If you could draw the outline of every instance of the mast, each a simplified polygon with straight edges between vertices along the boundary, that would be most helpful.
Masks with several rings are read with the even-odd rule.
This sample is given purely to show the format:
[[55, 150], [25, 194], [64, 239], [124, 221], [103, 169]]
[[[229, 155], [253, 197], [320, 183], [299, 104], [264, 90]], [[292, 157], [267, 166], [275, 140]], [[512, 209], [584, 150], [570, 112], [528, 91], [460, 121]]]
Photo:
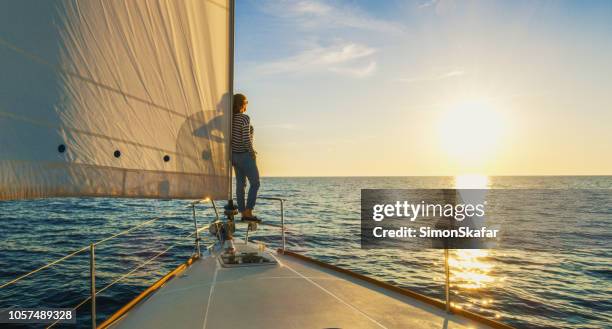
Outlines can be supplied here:
[[228, 84], [229, 82], [228, 90], [230, 95], [229, 100], [229, 110], [230, 118], [228, 124], [228, 136], [229, 136], [227, 145], [228, 159], [228, 181], [229, 179], [228, 188], [228, 205], [233, 209], [232, 186], [232, 152], [231, 148], [232, 132], [233, 103], [234, 87], [234, 38], [235, 16], [235, 0], [229, 0], [229, 21], [228, 19], [229, 27], [228, 29], [229, 33], [229, 67], [228, 71], [229, 75]]

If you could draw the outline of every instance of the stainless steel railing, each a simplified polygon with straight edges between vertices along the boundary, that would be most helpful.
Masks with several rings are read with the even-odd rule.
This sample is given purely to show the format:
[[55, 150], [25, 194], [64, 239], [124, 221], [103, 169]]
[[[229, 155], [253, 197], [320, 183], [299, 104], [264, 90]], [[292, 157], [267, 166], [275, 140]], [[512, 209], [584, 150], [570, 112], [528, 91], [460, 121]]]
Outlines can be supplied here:
[[[452, 313], [451, 304], [450, 266], [449, 261], [450, 260], [449, 249], [445, 247], [444, 252], [444, 260], [445, 292], [445, 308], [447, 313]], [[279, 201], [280, 209], [280, 226], [269, 223], [265, 223], [264, 225], [278, 227], [281, 229], [281, 247], [284, 252], [286, 249], [286, 230], [284, 216], [284, 203], [288, 200], [277, 197], [267, 197], [259, 196], [258, 199], [265, 200]], [[197, 226], [196, 222], [195, 205], [201, 203], [208, 201], [212, 203], [216, 216], [216, 220], [220, 221], [218, 210], [213, 200], [206, 199], [198, 201], [192, 203], [194, 224]], [[246, 231], [246, 242], [248, 242], [249, 230]]]
[[[153, 223], [162, 218], [156, 217], [115, 234], [74, 251], [62, 257], [0, 285], [0, 289], [10, 286], [39, 272], [49, 268], [89, 250], [90, 293], [89, 296], [72, 308], [77, 309], [89, 301], [91, 301], [91, 327], [95, 329], [97, 324], [96, 311], [96, 296], [105, 291], [117, 283], [127, 278], [135, 272], [174, 248], [180, 244], [173, 244], [119, 277], [108, 284], [100, 290], [96, 290], [96, 264], [95, 251], [96, 247], [106, 242], [127, 234], [133, 231]], [[196, 256], [201, 258], [200, 237], [200, 232], [208, 228], [208, 226], [198, 227], [196, 211], [196, 205], [210, 202], [215, 214], [215, 222], [221, 221], [218, 209], [214, 201], [209, 199], [195, 201], [190, 203], [188, 207], [192, 208], [192, 216], [194, 227], [194, 231], [182, 238], [187, 239], [191, 237], [195, 237], [194, 244], [194, 251]], [[281, 228], [281, 247], [284, 252], [286, 249], [286, 234], [284, 207], [286, 199], [275, 197], [259, 197], [259, 199], [265, 200], [278, 201], [280, 206], [280, 226], [269, 223], [264, 225]], [[450, 298], [450, 279], [449, 250], [444, 248], [445, 284], [445, 297], [446, 311], [451, 313]], [[206, 247], [207, 251], [215, 245], [215, 242]], [[54, 322], [46, 328], [54, 327], [58, 322]]]
[[[282, 249], [285, 250], [286, 248], [286, 231], [284, 217], [284, 204], [286, 201], [286, 199], [276, 197], [272, 197], [258, 196], [258, 199], [262, 200], [266, 200], [279, 201], [280, 207], [280, 218], [281, 222], [280, 226], [272, 223], [261, 223], [261, 225], [276, 227], [281, 230], [281, 241]], [[214, 222], [219, 223], [221, 222], [219, 212], [214, 200], [208, 199], [202, 199], [204, 200], [193, 201], [189, 206], [192, 210], [192, 214], [195, 227], [197, 227], [196, 205], [204, 203], [209, 202], [211, 203], [215, 213], [215, 217], [216, 217]], [[245, 242], [249, 243], [248, 242], [250, 229], [247, 229], [245, 238]], [[199, 238], [200, 237], [196, 236], [196, 247], [199, 251]]]
[[90, 288], [91, 310], [91, 327], [96, 329], [96, 290], [95, 277], [96, 279], [95, 270], [95, 244], [91, 243], [90, 246]]
[[[450, 268], [449, 261], [450, 257], [448, 248], [444, 248], [444, 260], [445, 283], [445, 308], [448, 313], [452, 313], [451, 305], [451, 301]], [[279, 201], [280, 205], [280, 216], [281, 224], [280, 224], [282, 243], [282, 250], [285, 251], [286, 249], [286, 238], [285, 233], [286, 231], [284, 217], [284, 202], [286, 202], [286, 199], [275, 197], [265, 197], [259, 196], [258, 199], [267, 200]], [[273, 226], [277, 225], [267, 223], [264, 225]], [[247, 231], [247, 242], [248, 240], [248, 229]], [[218, 212], [217, 217], [218, 219]], [[194, 219], [195, 221], [195, 214]], [[214, 201], [213, 204], [214, 207]]]
[[286, 242], [285, 231], [284, 210], [284, 203], [286, 200], [281, 198], [273, 197], [258, 197], [260, 198], [258, 199], [279, 201], [280, 203], [281, 226], [282, 249], [284, 252], [286, 249]]
[[207, 198], [206, 199], [198, 200], [191, 202], [189, 206], [192, 210], [192, 215], [195, 231], [195, 246], [196, 252], [199, 258], [201, 256], [200, 243], [201, 239], [199, 235], [199, 231], [209, 228], [206, 226], [199, 229], [198, 228], [196, 212], [196, 205], [208, 202], [210, 202], [213, 208], [215, 215], [215, 221], [212, 223], [216, 223], [220, 222], [220, 217], [219, 212], [214, 200]]
[[[280, 209], [280, 226], [270, 223], [266, 223], [263, 225], [277, 227], [281, 229], [281, 247], [284, 252], [286, 249], [286, 233], [284, 208], [284, 204], [287, 200], [282, 198], [274, 197], [267, 197], [259, 196], [258, 199], [265, 200], [279, 201]], [[449, 261], [450, 260], [449, 249], [445, 247], [444, 252], [444, 256], [445, 288], [445, 308], [448, 313], [452, 313], [451, 304], [450, 266]], [[196, 228], [197, 228], [197, 223], [195, 208], [196, 205], [206, 202], [211, 202], [216, 216], [216, 221], [220, 222], [219, 212], [213, 200], [207, 199], [192, 202], [190, 207], [192, 207], [194, 224]], [[245, 241], [248, 243], [249, 231], [247, 229]], [[199, 252], [199, 237], [196, 236], [196, 243]]]
[[[450, 258], [449, 253], [449, 249], [445, 247], [444, 252], [444, 260], [445, 282], [445, 308], [447, 313], [452, 313], [451, 304], [450, 287], [450, 267], [449, 260]], [[286, 249], [286, 239], [285, 235], [286, 229], [285, 230], [284, 211], [284, 202], [287, 200], [285, 199], [274, 197], [258, 197], [258, 199], [280, 201], [280, 212], [281, 226], [280, 224], [282, 239], [282, 250], [285, 251]]]
[[[151, 224], [163, 217], [156, 217], [105, 238], [96, 242], [93, 242], [62, 257], [46, 264], [31, 271], [21, 275], [14, 279], [0, 285], [0, 289], [11, 286], [39, 272], [57, 265], [73, 257], [89, 251], [89, 287], [90, 292], [88, 296], [72, 308], [76, 310], [89, 301], [91, 306], [91, 327], [96, 328], [97, 323], [96, 296], [110, 288], [119, 282], [126, 279], [138, 270], [142, 268], [169, 251], [181, 244], [181, 242], [171, 245], [117, 278], [105, 286], [101, 289], [97, 290], [96, 283], [96, 255], [95, 251], [97, 246], [122, 236]], [[211, 202], [215, 213], [216, 219], [219, 220], [219, 212], [213, 200], [205, 199], [191, 203], [194, 225], [194, 232], [180, 238], [179, 240], [187, 239], [195, 235], [194, 251], [197, 257], [201, 257], [199, 232], [207, 228], [207, 227], [198, 228], [195, 207], [196, 204], [207, 202]], [[52, 328], [58, 323], [57, 321], [51, 324], [46, 328]], [[206, 247], [211, 248], [213, 244]]]

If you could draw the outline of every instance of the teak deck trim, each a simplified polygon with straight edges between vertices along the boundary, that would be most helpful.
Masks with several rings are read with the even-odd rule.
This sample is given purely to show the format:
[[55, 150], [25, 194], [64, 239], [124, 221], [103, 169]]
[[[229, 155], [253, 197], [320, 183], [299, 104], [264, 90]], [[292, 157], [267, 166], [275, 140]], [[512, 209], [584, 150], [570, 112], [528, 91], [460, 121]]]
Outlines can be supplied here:
[[105, 329], [131, 310], [135, 306], [177, 275], [184, 271], [186, 269], [199, 257], [195, 256], [191, 256], [187, 261], [168, 273], [125, 305], [104, 321], [100, 325], [95, 327], [98, 328]]

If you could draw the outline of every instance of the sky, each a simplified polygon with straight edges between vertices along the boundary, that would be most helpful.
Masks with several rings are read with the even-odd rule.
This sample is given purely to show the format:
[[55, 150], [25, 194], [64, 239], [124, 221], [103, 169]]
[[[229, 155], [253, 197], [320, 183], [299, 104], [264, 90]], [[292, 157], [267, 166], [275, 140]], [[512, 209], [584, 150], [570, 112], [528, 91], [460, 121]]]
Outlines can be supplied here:
[[452, 1], [446, 0], [388, 1], [268, 1], [238, 0], [236, 6], [235, 90], [247, 95], [249, 103], [248, 113], [254, 126], [259, 169], [262, 176], [401, 176], [478, 174], [487, 175], [612, 175], [612, 1]]

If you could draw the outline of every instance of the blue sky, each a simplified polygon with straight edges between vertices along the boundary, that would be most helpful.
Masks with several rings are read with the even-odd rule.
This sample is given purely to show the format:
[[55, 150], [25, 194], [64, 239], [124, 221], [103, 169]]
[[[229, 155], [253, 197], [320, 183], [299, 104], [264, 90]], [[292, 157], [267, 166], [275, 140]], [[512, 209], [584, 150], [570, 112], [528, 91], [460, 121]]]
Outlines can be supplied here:
[[249, 97], [249, 113], [254, 124], [262, 174], [276, 176], [376, 175], [543, 174], [612, 174], [612, 156], [608, 155], [612, 137], [609, 127], [612, 117], [612, 1], [283, 1], [260, 1], [238, 0], [236, 15], [236, 89]]

